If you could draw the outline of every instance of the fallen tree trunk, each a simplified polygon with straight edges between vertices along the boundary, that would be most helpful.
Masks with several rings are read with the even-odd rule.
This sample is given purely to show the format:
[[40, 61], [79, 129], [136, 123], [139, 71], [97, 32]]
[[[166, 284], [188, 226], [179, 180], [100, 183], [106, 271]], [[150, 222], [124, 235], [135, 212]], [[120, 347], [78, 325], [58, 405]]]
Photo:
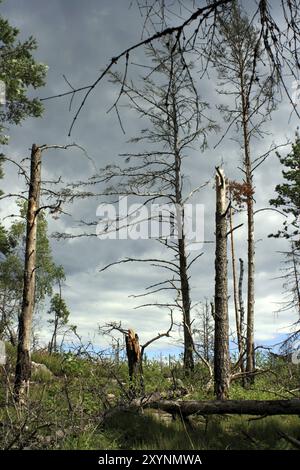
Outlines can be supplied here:
[[211, 415], [216, 414], [220, 415], [225, 414], [237, 414], [260, 415], [264, 416], [273, 415], [300, 415], [300, 399], [288, 399], [286, 400], [215, 400], [197, 401], [191, 400], [187, 401], [179, 400], [181, 401], [164, 400], [149, 402], [140, 405], [146, 408], [150, 408], [159, 409], [172, 414], [179, 414], [183, 416], [187, 416], [195, 414], [206, 415]]
[[[133, 399], [130, 403], [117, 406], [105, 411], [104, 416], [104, 420], [120, 412], [135, 412], [142, 409], [157, 409], [174, 415], [178, 415], [182, 418], [197, 414], [200, 415], [220, 415], [229, 414], [266, 416], [277, 415], [300, 415], [300, 399], [262, 400], [205, 400], [201, 401], [195, 400], [186, 400], [178, 399], [178, 394], [182, 397], [185, 393], [185, 390], [171, 391], [164, 398], [160, 392], [156, 392], [142, 397]], [[177, 398], [173, 395], [177, 393]]]

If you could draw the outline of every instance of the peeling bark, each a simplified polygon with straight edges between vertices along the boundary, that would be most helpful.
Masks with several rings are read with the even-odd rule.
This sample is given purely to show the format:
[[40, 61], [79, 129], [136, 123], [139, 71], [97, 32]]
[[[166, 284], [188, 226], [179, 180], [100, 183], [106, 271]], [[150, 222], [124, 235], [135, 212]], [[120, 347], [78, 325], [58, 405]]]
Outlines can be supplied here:
[[230, 378], [229, 334], [228, 305], [228, 297], [227, 250], [227, 222], [226, 213], [227, 209], [226, 190], [226, 184], [223, 170], [217, 169], [216, 182], [216, 241], [215, 264], [215, 312], [214, 316], [215, 322], [214, 368], [215, 392], [217, 399], [223, 400], [228, 398]]
[[41, 174], [41, 149], [33, 143], [31, 154], [31, 167], [29, 193], [28, 197], [27, 218], [26, 237], [25, 256], [24, 279], [22, 309], [19, 319], [17, 357], [15, 377], [14, 392], [16, 402], [23, 402], [28, 392], [31, 373], [30, 348], [32, 320], [35, 299], [36, 257], [37, 221], [38, 216]]

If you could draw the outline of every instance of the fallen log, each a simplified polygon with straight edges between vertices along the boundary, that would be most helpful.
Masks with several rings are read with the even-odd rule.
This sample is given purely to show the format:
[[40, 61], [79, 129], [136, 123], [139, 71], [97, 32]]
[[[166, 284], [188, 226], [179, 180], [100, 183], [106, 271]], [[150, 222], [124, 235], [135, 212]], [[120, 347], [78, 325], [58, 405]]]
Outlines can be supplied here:
[[300, 399], [284, 399], [282, 400], [208, 400], [204, 401], [188, 400], [187, 401], [181, 400], [174, 401], [168, 400], [150, 401], [140, 405], [144, 408], [148, 408], [159, 409], [172, 414], [178, 414], [185, 417], [191, 415], [197, 414], [204, 415], [211, 415], [215, 414], [219, 415], [228, 414], [232, 414], [261, 415], [265, 416], [272, 415], [300, 415]]
[[296, 398], [290, 399], [268, 400], [205, 400], [201, 401], [197, 400], [182, 400], [182, 396], [186, 393], [185, 390], [169, 391], [164, 396], [158, 391], [142, 397], [133, 399], [130, 403], [119, 405], [106, 410], [104, 418], [106, 419], [120, 412], [134, 412], [144, 409], [156, 409], [185, 418], [191, 415], [222, 415], [229, 414], [265, 416], [278, 415], [300, 415], [300, 399]]

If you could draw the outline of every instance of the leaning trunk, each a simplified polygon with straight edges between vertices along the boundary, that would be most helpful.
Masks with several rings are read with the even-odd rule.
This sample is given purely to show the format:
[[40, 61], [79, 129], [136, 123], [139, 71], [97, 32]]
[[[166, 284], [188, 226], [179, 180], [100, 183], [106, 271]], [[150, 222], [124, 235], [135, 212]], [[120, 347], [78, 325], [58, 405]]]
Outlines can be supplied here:
[[228, 300], [227, 297], [228, 284], [227, 273], [227, 231], [226, 208], [226, 184], [224, 175], [222, 170], [218, 170], [216, 177], [216, 244], [215, 267], [215, 334], [214, 357], [214, 368], [215, 390], [216, 398], [222, 400], [228, 398], [230, 373], [229, 340]]
[[41, 175], [41, 150], [33, 143], [31, 155], [31, 168], [29, 192], [28, 200], [26, 238], [24, 276], [23, 297], [21, 314], [19, 320], [17, 356], [14, 391], [16, 401], [19, 402], [24, 400], [28, 391], [29, 383], [31, 372], [30, 346], [33, 310], [34, 312], [35, 294], [36, 253], [37, 224]]

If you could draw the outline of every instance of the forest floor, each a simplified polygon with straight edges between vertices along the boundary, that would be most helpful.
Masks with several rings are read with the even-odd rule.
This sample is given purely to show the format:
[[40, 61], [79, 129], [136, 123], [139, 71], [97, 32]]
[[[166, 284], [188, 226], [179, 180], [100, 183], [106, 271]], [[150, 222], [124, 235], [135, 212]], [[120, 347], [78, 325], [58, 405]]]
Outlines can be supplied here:
[[[117, 411], [110, 418], [105, 417], [108, 410], [128, 402], [129, 385], [127, 367], [123, 361], [117, 364], [109, 360], [78, 356], [70, 353], [50, 355], [43, 351], [33, 353], [32, 360], [47, 367], [37, 367], [33, 374], [30, 389], [30, 398], [27, 406], [20, 409], [14, 406], [12, 398], [13, 372], [15, 357], [15, 350], [8, 345], [9, 358], [7, 367], [1, 371], [0, 410], [0, 448], [5, 449], [83, 449], [108, 450], [119, 449], [166, 450], [271, 449], [296, 449], [286, 436], [300, 440], [300, 416], [272, 416], [268, 417], [242, 416], [191, 416], [187, 422], [163, 412], [151, 410], [140, 412]], [[260, 359], [260, 367], [268, 371], [257, 376], [254, 384], [246, 389], [237, 380], [231, 384], [230, 399], [241, 399], [264, 400], [300, 397], [300, 366], [263, 355]], [[184, 392], [182, 399], [195, 400], [213, 399], [213, 390], [207, 387], [208, 379], [206, 370], [198, 363], [192, 377], [185, 377], [179, 363], [170, 368], [156, 361], [147, 361], [144, 365], [144, 380], [147, 393], [155, 392], [168, 393], [175, 388]]]

